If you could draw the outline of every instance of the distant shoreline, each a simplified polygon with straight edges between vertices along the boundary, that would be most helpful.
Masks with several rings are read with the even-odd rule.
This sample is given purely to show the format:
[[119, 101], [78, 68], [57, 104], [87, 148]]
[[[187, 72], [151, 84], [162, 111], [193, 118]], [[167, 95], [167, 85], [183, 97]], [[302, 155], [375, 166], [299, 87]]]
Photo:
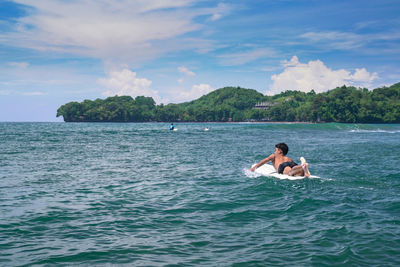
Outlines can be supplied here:
[[0, 123], [74, 123], [98, 123], [105, 124], [110, 123], [123, 124], [127, 124], [152, 123], [156, 123], [160, 124], [164, 123], [185, 124], [183, 123], [204, 124], [220, 124], [218, 123], [225, 124], [334, 124], [332, 123], [339, 124], [368, 124], [391, 125], [399, 125], [400, 123], [394, 123], [372, 122], [367, 123], [363, 122], [350, 122], [352, 123], [346, 122], [301, 122], [279, 121], [257, 121], [249, 122], [245, 121], [229, 122], [215, 122], [217, 121], [209, 122], [198, 122], [192, 121], [194, 122], [188, 121], [183, 122], [175, 121], [169, 121], [161, 122], [157, 121], [141, 122], [112, 122], [108, 121], [102, 122], [96, 121], [76, 122], [54, 121], [0, 121]]
[[342, 86], [323, 93], [292, 91], [288, 91], [272, 96], [266, 96], [253, 89], [248, 89], [237, 87], [226, 87], [215, 90], [195, 100], [178, 104], [157, 105], [152, 97], [138, 96], [134, 98], [130, 96], [115, 96], [104, 99], [86, 100], [79, 102], [68, 102], [57, 109], [56, 117], [62, 116], [65, 122], [148, 122], [152, 121], [165, 122], [204, 122], [208, 123], [219, 122], [228, 123], [232, 122], [245, 123], [313, 123], [332, 122], [355, 123], [400, 123], [400, 82], [389, 87], [378, 88], [371, 91], [359, 88]]
[[326, 123], [322, 123], [304, 122], [293, 122], [283, 121], [265, 122], [249, 122], [245, 121], [227, 122], [183, 122], [171, 121], [169, 122], [154, 122], [157, 123], [166, 123], [183, 124], [187, 123], [200, 124], [240, 124], [324, 124]]
[[168, 123], [181, 124], [185, 123], [206, 124], [217, 124], [221, 123], [226, 124], [275, 124], [320, 124], [333, 123], [337, 123], [335, 122], [300, 122], [280, 121], [254, 121], [250, 122], [246, 121], [235, 121], [231, 122], [221, 121], [222, 122], [216, 121], [205, 122], [189, 121], [159, 121], [137, 122], [117, 122], [103, 121], [105, 122], [97, 121], [81, 121], [65, 122], [65, 121], [61, 123], [123, 123], [121, 124], [128, 123]]

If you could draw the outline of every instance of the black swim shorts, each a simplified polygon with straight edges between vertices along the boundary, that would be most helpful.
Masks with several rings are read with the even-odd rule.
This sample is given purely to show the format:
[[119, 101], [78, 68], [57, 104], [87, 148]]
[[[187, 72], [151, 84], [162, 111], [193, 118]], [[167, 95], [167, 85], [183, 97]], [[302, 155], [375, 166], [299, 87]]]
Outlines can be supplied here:
[[289, 162], [285, 162], [279, 165], [278, 169], [278, 173], [281, 174], [283, 174], [284, 169], [288, 166], [292, 168], [297, 165], [298, 165], [298, 164], [292, 161], [287, 161]]

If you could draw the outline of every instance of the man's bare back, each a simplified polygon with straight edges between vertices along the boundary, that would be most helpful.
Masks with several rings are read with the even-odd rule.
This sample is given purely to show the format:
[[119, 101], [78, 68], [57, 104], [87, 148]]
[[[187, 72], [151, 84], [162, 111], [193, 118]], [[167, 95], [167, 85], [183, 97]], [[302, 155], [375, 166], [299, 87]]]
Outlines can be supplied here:
[[285, 156], [279, 155], [281, 154], [276, 155], [276, 153], [272, 154], [269, 156], [272, 158], [271, 161], [276, 171], [278, 171], [280, 165], [285, 162], [290, 162], [294, 161], [290, 158]]

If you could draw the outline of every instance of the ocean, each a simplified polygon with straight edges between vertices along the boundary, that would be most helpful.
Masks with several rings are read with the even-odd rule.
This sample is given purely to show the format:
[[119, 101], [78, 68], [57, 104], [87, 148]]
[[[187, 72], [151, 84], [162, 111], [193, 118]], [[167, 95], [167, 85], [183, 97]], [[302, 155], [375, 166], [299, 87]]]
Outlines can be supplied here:
[[[0, 266], [67, 266], [71, 265], [164, 266], [400, 266], [400, 125], [252, 123], [175, 123], [177, 131], [169, 131], [169, 123], [0, 123]], [[309, 163], [311, 173], [320, 177], [313, 179], [287, 180], [255, 175], [247, 171], [252, 165], [274, 152], [274, 144], [284, 142], [289, 146], [288, 156], [299, 162], [299, 157], [304, 156]], [[210, 131], [201, 131], [205, 127], [209, 127]]]

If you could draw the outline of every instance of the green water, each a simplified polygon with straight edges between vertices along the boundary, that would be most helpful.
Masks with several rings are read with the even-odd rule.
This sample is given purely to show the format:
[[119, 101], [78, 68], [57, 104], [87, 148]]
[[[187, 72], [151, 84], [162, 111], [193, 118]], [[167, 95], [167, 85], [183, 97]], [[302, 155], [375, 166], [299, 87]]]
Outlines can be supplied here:
[[[105, 265], [152, 266], [400, 266], [400, 125], [307, 124], [176, 124], [177, 132], [169, 132], [167, 123], [119, 124], [17, 123], [0, 123], [0, 266]], [[281, 180], [270, 177], [255, 177], [245, 170], [274, 151], [275, 143], [286, 142], [290, 149], [288, 155], [297, 161], [301, 155], [307, 158], [312, 173], [321, 179]], [[201, 131], [208, 125], [210, 132]]]

